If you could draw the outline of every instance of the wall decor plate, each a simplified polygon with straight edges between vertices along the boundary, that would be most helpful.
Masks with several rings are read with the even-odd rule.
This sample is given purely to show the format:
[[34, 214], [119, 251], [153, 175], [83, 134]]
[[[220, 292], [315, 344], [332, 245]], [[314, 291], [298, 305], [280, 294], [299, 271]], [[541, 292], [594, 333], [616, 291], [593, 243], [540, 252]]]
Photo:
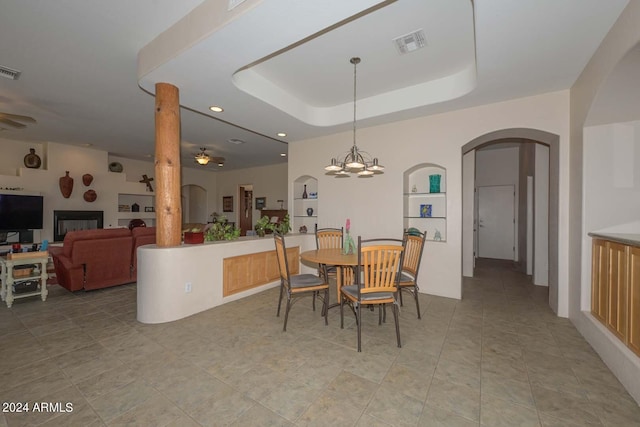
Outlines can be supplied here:
[[123, 167], [121, 163], [117, 162], [111, 162], [109, 165], [109, 171], [114, 172], [120, 173], [123, 171]]
[[34, 148], [30, 148], [30, 153], [24, 156], [24, 165], [28, 168], [39, 168], [41, 165], [41, 158], [35, 153], [35, 149]]

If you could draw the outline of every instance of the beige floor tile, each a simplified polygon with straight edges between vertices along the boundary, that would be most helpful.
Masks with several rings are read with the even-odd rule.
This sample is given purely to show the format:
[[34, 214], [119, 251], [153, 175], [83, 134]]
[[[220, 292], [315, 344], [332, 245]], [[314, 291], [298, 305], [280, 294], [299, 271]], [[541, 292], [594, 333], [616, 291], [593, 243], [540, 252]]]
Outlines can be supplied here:
[[466, 386], [449, 382], [434, 378], [431, 384], [427, 397], [426, 404], [451, 412], [474, 421], [479, 421], [480, 411], [480, 389], [471, 388]]
[[438, 407], [426, 403], [417, 425], [419, 427], [479, 427], [479, 422], [468, 419], [461, 416]]
[[107, 424], [110, 426], [129, 426], [133, 425], [144, 426], [155, 426], [160, 427], [176, 421], [185, 416], [185, 415], [178, 407], [174, 405], [162, 396], [156, 395], [129, 410], [113, 419]]
[[100, 395], [93, 399], [89, 400], [90, 404], [103, 421], [107, 423], [135, 407], [152, 398], [157, 396], [159, 393], [142, 382], [135, 381], [104, 394]]
[[409, 297], [400, 313], [402, 348], [396, 348], [393, 319], [378, 327], [377, 311], [363, 313], [363, 353], [357, 353], [355, 324], [351, 312], [346, 312], [344, 329], [340, 328], [339, 309], [330, 310], [328, 327], [306, 299], [294, 306], [289, 331], [282, 332], [282, 317], [276, 317], [277, 287], [169, 324], [145, 325], [135, 321], [135, 284], [74, 294], [54, 286], [47, 302], [24, 298], [10, 310], [0, 310], [0, 397], [24, 396], [53, 401], [64, 400], [74, 403], [74, 413], [33, 413], [30, 419], [0, 413], [0, 426], [25, 424], [101, 426], [107, 423], [179, 426], [216, 425], [254, 426], [329, 425], [386, 426], [395, 425], [448, 426], [511, 425], [536, 425], [535, 414], [541, 426], [634, 426], [640, 419], [640, 409], [568, 319], [557, 318], [547, 306], [547, 290], [535, 287], [509, 263], [478, 261], [477, 278], [464, 278], [462, 301], [421, 294], [422, 320], [418, 320]]
[[481, 401], [481, 425], [488, 426], [503, 427], [539, 427], [540, 423], [537, 411], [529, 406], [524, 406], [505, 400], [500, 399], [491, 395], [487, 395], [483, 393]]

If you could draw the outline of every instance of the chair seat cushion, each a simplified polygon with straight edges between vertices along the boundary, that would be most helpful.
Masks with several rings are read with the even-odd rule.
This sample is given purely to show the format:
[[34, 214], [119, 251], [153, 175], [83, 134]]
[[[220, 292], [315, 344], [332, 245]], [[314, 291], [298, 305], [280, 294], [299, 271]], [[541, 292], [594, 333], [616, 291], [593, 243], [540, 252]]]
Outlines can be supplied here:
[[297, 275], [291, 276], [290, 280], [290, 284], [291, 288], [302, 288], [322, 285], [325, 284], [324, 280], [312, 274], [301, 274]]
[[[373, 292], [371, 293], [361, 294], [361, 301], [373, 301], [394, 298], [394, 292]], [[349, 285], [341, 287], [341, 291], [357, 300], [358, 298], [358, 285]]]
[[411, 282], [411, 283], [415, 282], [415, 279], [410, 275], [405, 273], [401, 273], [400, 280], [400, 284], [402, 284], [404, 282]]

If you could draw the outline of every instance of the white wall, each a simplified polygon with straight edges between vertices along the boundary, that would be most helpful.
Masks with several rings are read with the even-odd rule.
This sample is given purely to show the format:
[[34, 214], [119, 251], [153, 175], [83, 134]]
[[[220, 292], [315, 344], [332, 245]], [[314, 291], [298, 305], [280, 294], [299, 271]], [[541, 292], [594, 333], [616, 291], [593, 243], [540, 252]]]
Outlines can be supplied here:
[[[584, 129], [583, 214], [582, 271], [581, 310], [590, 311], [591, 292], [591, 239], [587, 233], [597, 231], [609, 231], [612, 227], [617, 226], [616, 231], [639, 232], [637, 222], [640, 217], [640, 121], [589, 127]], [[629, 227], [623, 228], [627, 223], [632, 223]]]
[[472, 150], [463, 155], [463, 203], [463, 233], [462, 253], [463, 259], [462, 274], [466, 277], [473, 277], [473, 272], [475, 265], [475, 259], [474, 255], [475, 247], [475, 235], [474, 231], [475, 227], [475, 166], [476, 150]]
[[519, 203], [519, 147], [510, 147], [506, 148], [497, 148], [481, 150], [476, 150], [476, 180], [475, 187], [489, 186], [512, 185], [515, 191], [514, 207], [513, 205], [515, 217], [514, 230], [514, 261], [518, 261], [518, 246], [516, 243], [518, 240], [518, 229], [515, 225], [519, 223], [519, 213], [517, 207]]
[[[427, 242], [419, 280], [423, 292], [454, 298], [461, 298], [462, 254], [462, 146], [477, 137], [497, 130], [519, 127], [543, 130], [560, 136], [560, 228], [559, 249], [560, 265], [559, 278], [561, 314], [567, 316], [567, 267], [568, 211], [568, 179], [567, 175], [569, 91], [562, 91], [488, 105], [367, 128], [358, 128], [358, 147], [375, 155], [386, 168], [384, 174], [368, 179], [355, 178], [339, 179], [325, 175], [324, 168], [331, 158], [349, 149], [352, 140], [348, 132], [292, 143], [289, 147], [289, 174], [291, 178], [310, 174], [318, 179], [319, 224], [344, 224], [346, 217], [352, 220], [352, 235], [369, 237], [382, 236], [401, 236], [403, 223], [403, 172], [415, 165], [422, 163], [434, 163], [447, 168], [447, 242]], [[289, 200], [293, 200], [293, 183], [289, 181]]]
[[[586, 136], [592, 130], [583, 128], [596, 95], [616, 66], [628, 52], [640, 43], [640, 1], [631, 1], [620, 16], [571, 89], [571, 110], [570, 115], [571, 137], [571, 148], [569, 160], [570, 174], [569, 214], [571, 218], [569, 237], [570, 250], [568, 263], [570, 308], [570, 317], [580, 332], [593, 347], [633, 397], [640, 403], [640, 361], [623, 344], [594, 319], [585, 308], [585, 299], [590, 292], [588, 277], [584, 272], [585, 266], [584, 247], [587, 243], [585, 235], [593, 220], [583, 202], [587, 195], [591, 190], [585, 183], [586, 174], [584, 168], [587, 167], [584, 155]], [[613, 208], [611, 212], [620, 210]]]
[[[252, 204], [254, 208], [252, 215], [253, 225], [260, 216], [260, 211], [255, 210], [255, 197], [266, 197], [266, 209], [280, 209], [280, 204], [276, 200], [283, 200], [283, 207], [287, 209], [287, 184], [288, 180], [287, 171], [287, 163], [267, 166], [250, 168], [219, 173], [219, 178], [217, 190], [219, 196], [217, 200], [217, 212], [222, 215], [226, 216], [229, 220], [238, 223], [237, 210], [238, 212], [238, 190], [240, 185], [252, 185], [254, 200]], [[233, 196], [234, 208], [234, 212], [222, 212], [222, 198], [225, 196]]]
[[533, 274], [533, 284], [541, 286], [548, 286], [549, 282], [549, 171], [549, 147], [542, 144], [535, 144], [535, 162], [534, 185], [534, 226], [533, 243], [534, 247]]

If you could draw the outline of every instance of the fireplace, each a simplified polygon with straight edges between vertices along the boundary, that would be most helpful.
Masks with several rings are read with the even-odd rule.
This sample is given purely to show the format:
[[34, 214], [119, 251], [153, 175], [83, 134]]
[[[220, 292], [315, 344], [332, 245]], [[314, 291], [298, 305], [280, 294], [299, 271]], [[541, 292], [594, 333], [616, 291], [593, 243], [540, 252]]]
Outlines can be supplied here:
[[63, 241], [65, 236], [68, 231], [95, 229], [99, 229], [103, 228], [103, 211], [60, 211], [56, 210], [54, 213], [54, 222], [53, 237], [55, 242]]

